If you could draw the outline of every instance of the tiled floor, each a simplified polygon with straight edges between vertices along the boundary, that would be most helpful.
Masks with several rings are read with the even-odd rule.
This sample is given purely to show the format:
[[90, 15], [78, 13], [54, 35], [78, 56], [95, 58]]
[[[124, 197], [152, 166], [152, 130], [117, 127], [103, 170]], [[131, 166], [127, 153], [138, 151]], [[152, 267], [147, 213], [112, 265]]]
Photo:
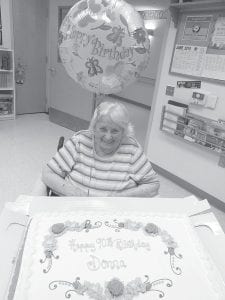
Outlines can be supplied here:
[[[48, 115], [44, 114], [35, 114], [29, 115], [17, 116], [16, 120], [2, 121], [0, 123], [0, 138], [1, 142], [0, 153], [1, 160], [0, 169], [0, 212], [6, 201], [13, 201], [21, 194], [30, 194], [39, 175], [43, 164], [48, 161], [51, 156], [55, 153], [58, 139], [62, 135], [67, 139], [72, 135], [72, 131], [52, 123], [48, 119]], [[191, 194], [187, 191], [163, 176], [159, 175], [161, 180], [160, 197], [169, 197], [182, 198]], [[225, 214], [224, 212], [213, 207], [212, 209], [225, 231]]]
[[21, 194], [30, 194], [37, 179], [41, 171], [42, 165], [49, 160], [50, 156], [56, 151], [57, 141], [62, 134], [66, 138], [72, 135], [72, 131], [49, 122], [47, 114], [36, 114], [34, 115], [28, 115], [18, 116], [16, 120], [2, 121], [0, 123], [0, 135], [2, 143], [0, 149], [1, 164], [0, 171], [0, 208], [2, 207], [5, 201], [13, 201]]

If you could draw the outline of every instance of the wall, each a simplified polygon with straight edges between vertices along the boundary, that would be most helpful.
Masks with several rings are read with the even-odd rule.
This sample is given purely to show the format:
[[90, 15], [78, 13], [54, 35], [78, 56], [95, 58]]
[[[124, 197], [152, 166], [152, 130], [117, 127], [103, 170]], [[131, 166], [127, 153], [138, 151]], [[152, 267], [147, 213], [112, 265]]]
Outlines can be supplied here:
[[[219, 155], [201, 148], [196, 145], [191, 144], [172, 136], [167, 135], [159, 129], [162, 107], [171, 97], [165, 96], [165, 90], [167, 85], [176, 86], [176, 80], [191, 80], [190, 77], [180, 76], [175, 76], [169, 73], [169, 69], [176, 35], [176, 29], [171, 21], [169, 28], [164, 41], [164, 49], [160, 61], [160, 71], [157, 78], [152, 110], [153, 112], [148, 127], [148, 138], [146, 142], [146, 150], [150, 160], [161, 168], [171, 173], [190, 184], [218, 199], [225, 202], [225, 190], [224, 185], [225, 169], [218, 166]], [[219, 103], [214, 111], [207, 110], [201, 111], [202, 115], [217, 119], [219, 117], [225, 118], [225, 109], [224, 84], [214, 83], [202, 80], [202, 89], [209, 91], [219, 96]]]
[[[155, 82], [157, 75], [160, 56], [161, 51], [162, 47], [162, 43], [164, 39], [165, 30], [168, 22], [166, 19], [152, 19], [148, 20], [145, 20], [146, 27], [154, 30], [154, 36], [150, 37], [150, 45], [151, 53], [147, 68], [142, 72], [140, 80], [138, 80], [116, 95], [133, 101], [133, 103], [124, 103], [128, 110], [135, 129], [135, 133], [139, 142], [143, 147], [145, 144], [146, 136], [148, 129], [148, 123], [151, 112], [152, 103], [155, 86]], [[151, 10], [166, 10], [169, 5], [169, 0], [127, 0], [130, 4], [134, 6], [136, 10], [140, 11]], [[148, 106], [149, 109], [147, 109], [143, 106]], [[138, 105], [134, 105], [135, 102]]]
[[[155, 81], [158, 69], [159, 55], [161, 51], [162, 43], [164, 35], [166, 20], [162, 19], [160, 20], [153, 20], [145, 21], [145, 23], [149, 28], [154, 29], [154, 36], [150, 38], [151, 54], [147, 68], [142, 72], [141, 76], [146, 78], [150, 80], [138, 80], [116, 95], [118, 95], [127, 98], [142, 104], [147, 105], [151, 108], [155, 85]], [[159, 1], [151, 0], [141, 0], [137, 1], [133, 0], [127, 0], [130, 4], [134, 6], [136, 10], [140, 11], [147, 10], [159, 10], [166, 9], [168, 6], [169, 0], [157, 0]]]

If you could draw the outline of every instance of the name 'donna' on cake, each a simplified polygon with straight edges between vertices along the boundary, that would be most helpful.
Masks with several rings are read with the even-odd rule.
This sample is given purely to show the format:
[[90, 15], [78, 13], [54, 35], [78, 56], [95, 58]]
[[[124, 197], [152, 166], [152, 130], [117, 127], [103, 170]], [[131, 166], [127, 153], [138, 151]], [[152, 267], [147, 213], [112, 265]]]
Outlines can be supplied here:
[[86, 253], [95, 252], [98, 250], [106, 248], [114, 248], [121, 251], [128, 249], [132, 249], [137, 251], [139, 249], [144, 249], [148, 251], [150, 251], [151, 250], [150, 245], [148, 242], [143, 242], [138, 239], [139, 240], [134, 240], [114, 239], [110, 237], [111, 238], [99, 238], [94, 242], [89, 242], [91, 243], [83, 242], [85, 243], [80, 242], [75, 239], [71, 239], [69, 242], [69, 246], [72, 251], [77, 252], [84, 252]]
[[88, 46], [92, 46], [91, 55], [102, 57], [106, 57], [107, 59], [119, 61], [128, 58], [126, 59], [132, 60], [133, 56], [133, 51], [134, 51], [133, 47], [123, 47], [117, 48], [119, 47], [114, 46], [110, 48], [105, 47], [105, 44], [100, 41], [98, 37], [95, 36], [97, 35], [90, 35], [86, 33], [83, 33], [77, 30], [73, 26], [71, 31], [70, 31], [65, 34], [63, 34], [63, 37], [62, 42], [72, 39], [75, 46], [77, 45], [82, 46], [84, 49]]
[[111, 259], [109, 260], [103, 259], [93, 255], [90, 255], [90, 261], [87, 262], [87, 266], [90, 271], [97, 271], [100, 269], [106, 270], [107, 269], [113, 270], [115, 269], [120, 270], [118, 269], [126, 268], [127, 266], [123, 259]]

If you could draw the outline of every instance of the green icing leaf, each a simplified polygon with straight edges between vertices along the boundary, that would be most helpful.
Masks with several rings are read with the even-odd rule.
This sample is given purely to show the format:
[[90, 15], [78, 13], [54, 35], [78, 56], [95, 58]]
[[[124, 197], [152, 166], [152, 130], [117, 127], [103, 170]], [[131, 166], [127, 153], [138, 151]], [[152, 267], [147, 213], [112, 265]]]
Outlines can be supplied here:
[[145, 48], [137, 47], [139, 48], [134, 48], [135, 51], [140, 54], [143, 54], [147, 52], [146, 48]]
[[112, 21], [113, 21], [117, 18], [116, 17], [115, 13], [108, 9], [106, 12], [106, 16]]
[[98, 28], [102, 30], [110, 30], [112, 27], [108, 25], [103, 24], [98, 27]]
[[127, 27], [128, 25], [126, 19], [121, 15], [120, 14], [120, 19], [123, 24]]

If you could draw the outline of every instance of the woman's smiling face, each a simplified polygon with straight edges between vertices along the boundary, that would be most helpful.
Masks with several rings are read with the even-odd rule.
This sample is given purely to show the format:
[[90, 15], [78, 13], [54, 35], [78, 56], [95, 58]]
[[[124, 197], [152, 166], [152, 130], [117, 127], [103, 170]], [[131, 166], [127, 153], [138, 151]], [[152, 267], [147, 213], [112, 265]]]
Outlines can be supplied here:
[[124, 134], [124, 129], [122, 128], [111, 120], [108, 116], [102, 116], [98, 121], [95, 126], [94, 132], [95, 144], [95, 149], [97, 153], [98, 154], [102, 156], [105, 155], [111, 155], [116, 152], [120, 144]]

